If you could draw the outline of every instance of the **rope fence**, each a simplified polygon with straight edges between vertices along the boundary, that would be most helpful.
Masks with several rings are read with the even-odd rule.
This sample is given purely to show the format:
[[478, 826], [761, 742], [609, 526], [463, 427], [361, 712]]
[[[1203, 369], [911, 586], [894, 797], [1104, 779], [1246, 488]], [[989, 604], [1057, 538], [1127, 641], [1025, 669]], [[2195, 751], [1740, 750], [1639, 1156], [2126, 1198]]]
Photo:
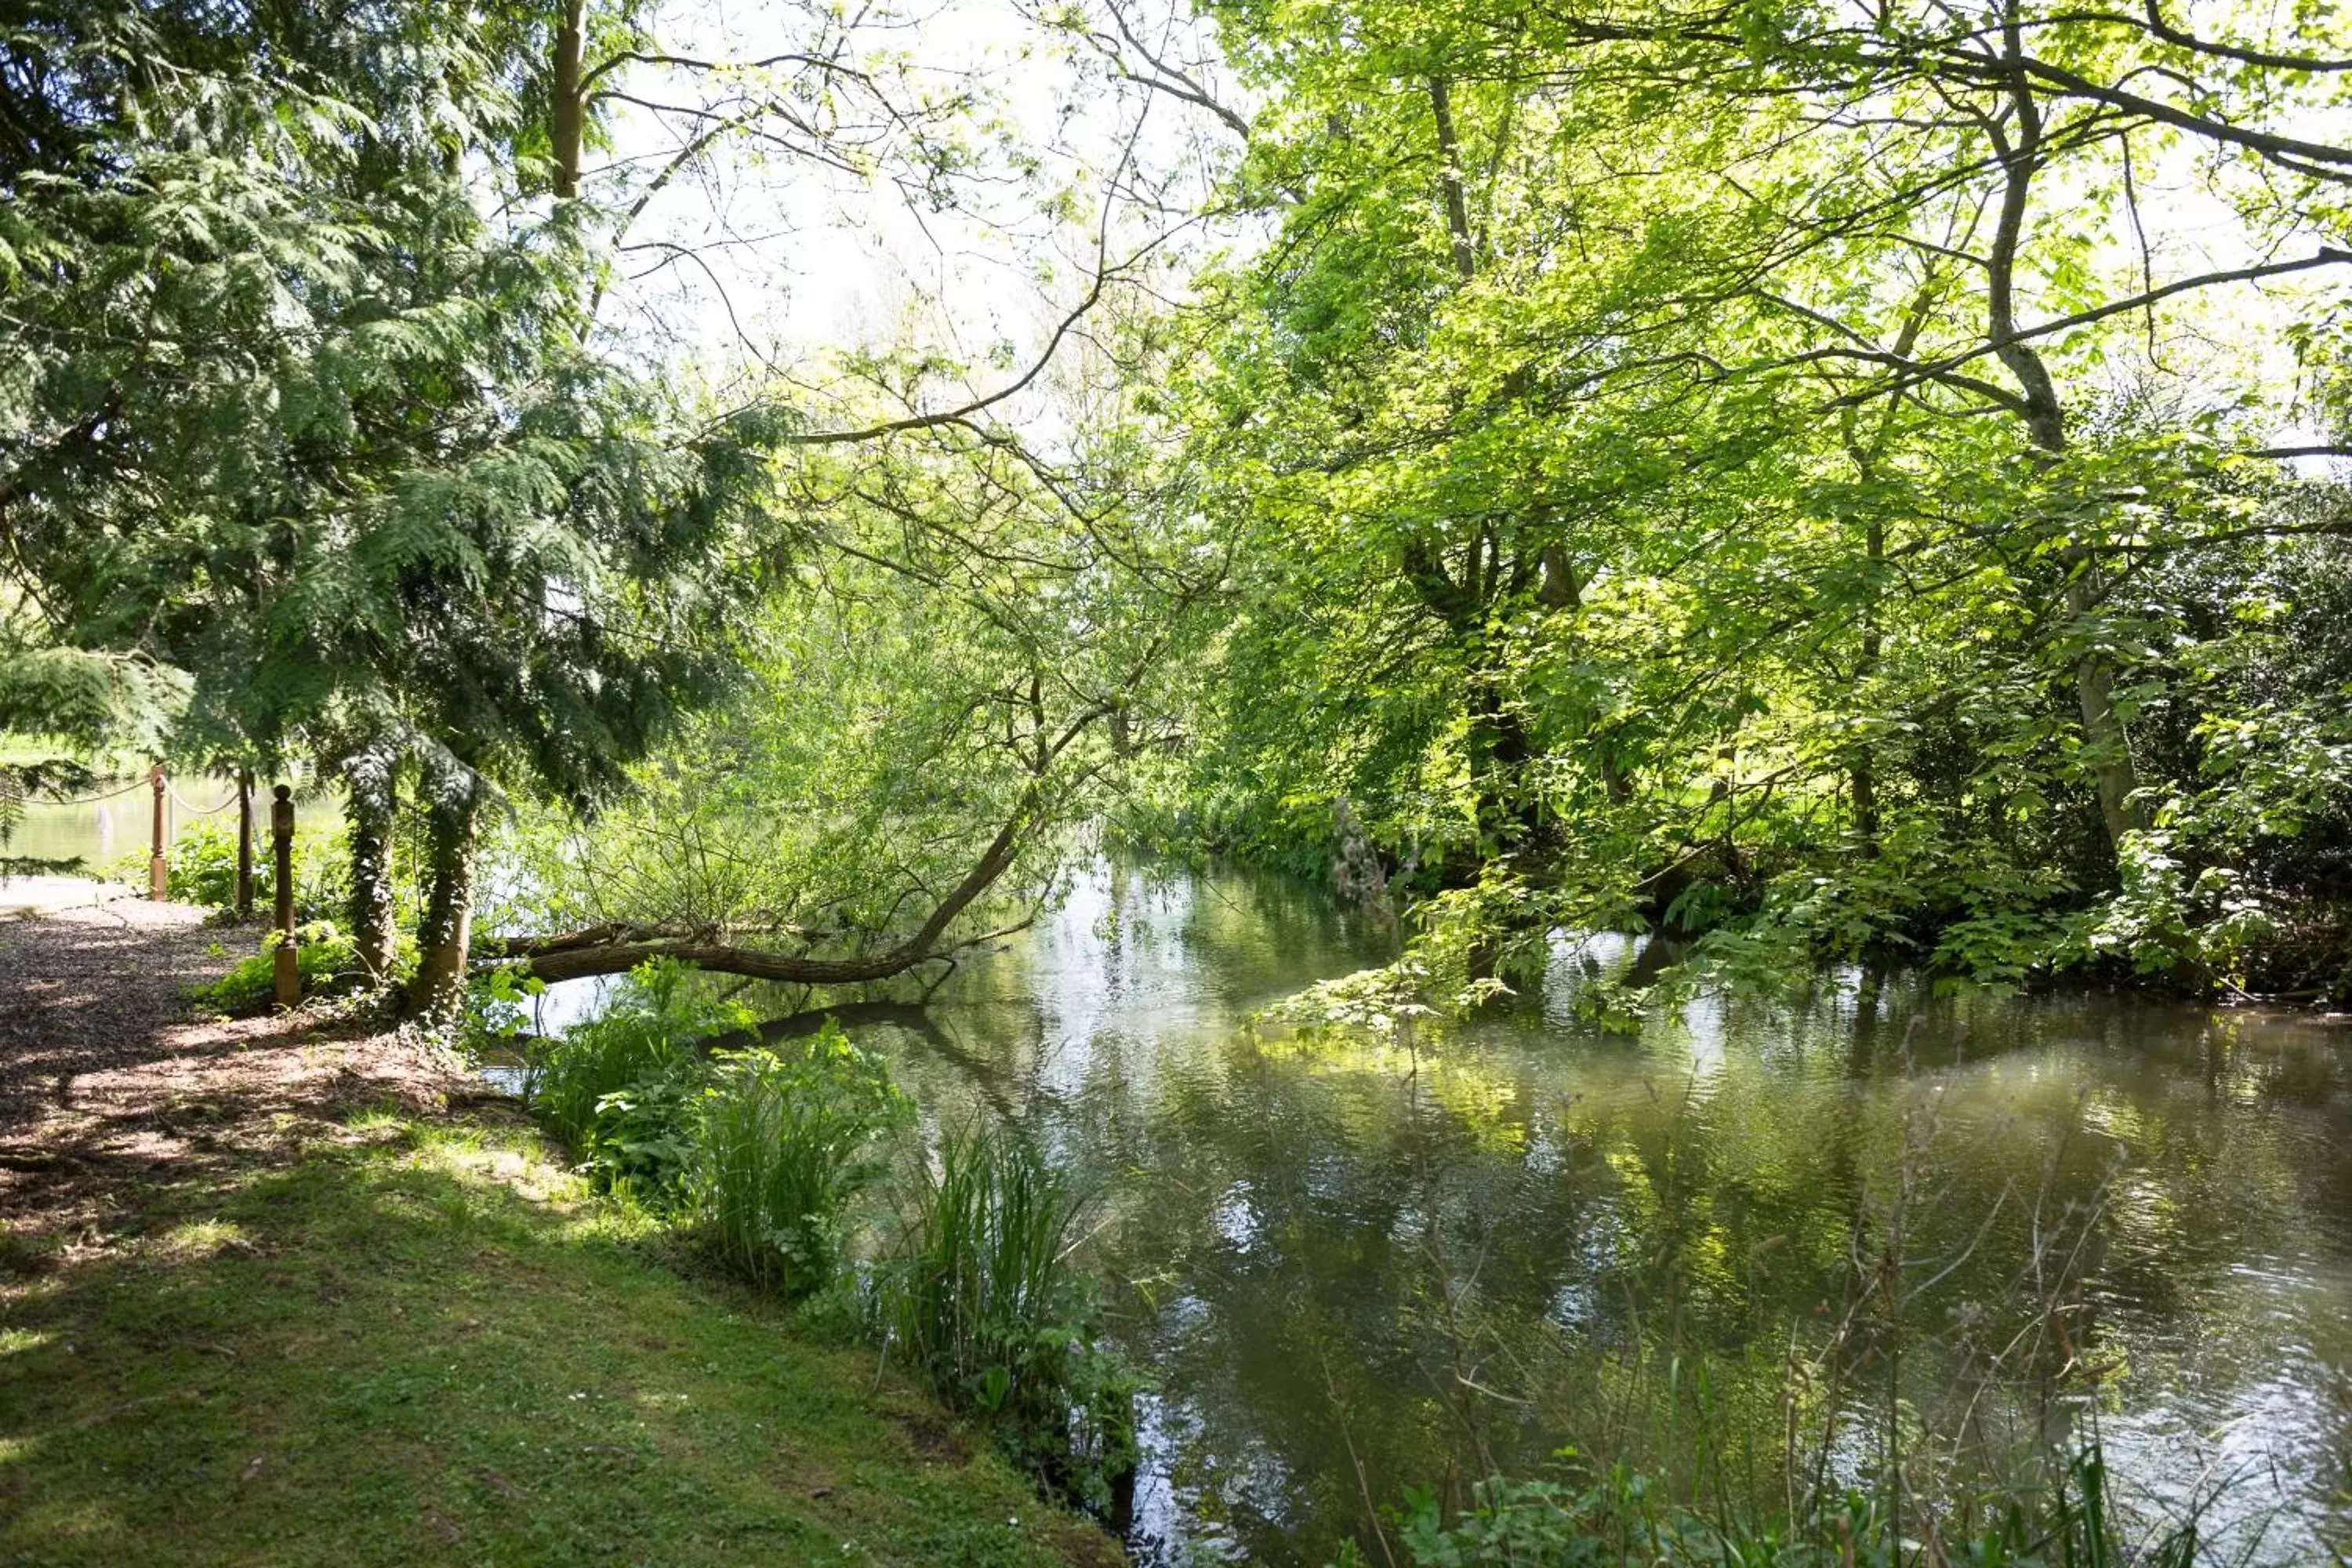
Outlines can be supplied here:
[[[253, 799], [245, 775], [228, 781], [229, 795], [211, 806], [198, 806], [174, 788], [175, 782], [159, 762], [142, 778], [132, 776], [116, 788], [79, 796], [43, 797], [25, 788], [23, 776], [0, 769], [0, 848], [5, 848], [25, 819], [26, 807], [37, 805], [73, 811], [152, 792], [152, 812], [148, 860], [149, 898], [159, 902], [165, 900], [171, 888], [173, 846], [184, 827], [241, 805], [249, 808]], [[272, 809], [272, 829], [279, 858], [280, 904], [285, 903], [293, 811], [288, 786], [280, 784]], [[249, 837], [241, 841], [237, 855], [236, 901], [240, 913], [249, 910], [252, 897], [252, 846]], [[282, 1001], [299, 991], [299, 975], [290, 975], [282, 961], [274, 980]], [[81, 869], [88, 857], [78, 855], [37, 863], [66, 869]], [[111, 836], [105, 831], [112, 814], [100, 814], [100, 852], [102, 856]], [[0, 871], [14, 871], [21, 862], [0, 864]]]
[[201, 817], [213, 816], [234, 807], [237, 803], [235, 796], [209, 808], [199, 808], [187, 802], [174, 791], [169, 791], [169, 797], [173, 804], [191, 816]]
[[[113, 791], [87, 796], [62, 798], [29, 794], [25, 798], [25, 805], [49, 806], [78, 806], [101, 803], [138, 792], [152, 790], [150, 780], [140, 779]], [[167, 785], [167, 793], [172, 804], [189, 816], [200, 817], [216, 815], [236, 805], [237, 801], [235, 795], [211, 807], [197, 807]]]
[[101, 803], [141, 790], [152, 789], [152, 784], [142, 778], [116, 791], [90, 796], [63, 799], [43, 796], [26, 795], [26, 805], [72, 806]]

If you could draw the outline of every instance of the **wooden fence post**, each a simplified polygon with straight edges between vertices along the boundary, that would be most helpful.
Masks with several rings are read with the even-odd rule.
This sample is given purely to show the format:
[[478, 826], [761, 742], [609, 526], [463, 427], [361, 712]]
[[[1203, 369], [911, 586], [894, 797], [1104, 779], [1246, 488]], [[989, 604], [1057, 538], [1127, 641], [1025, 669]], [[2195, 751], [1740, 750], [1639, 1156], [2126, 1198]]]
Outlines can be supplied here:
[[150, 867], [150, 897], [152, 901], [164, 901], [167, 892], [168, 874], [166, 854], [167, 830], [167, 781], [163, 766], [158, 762], [151, 769], [151, 782], [153, 793], [152, 846]]
[[292, 858], [295, 811], [288, 784], [275, 785], [271, 826], [275, 868], [275, 921], [278, 938], [274, 959], [274, 998], [280, 1006], [292, 1006], [299, 998], [299, 976], [294, 922]]
[[254, 853], [253, 775], [250, 768], [240, 768], [237, 773], [238, 837], [234, 904], [239, 921], [248, 921], [252, 918], [254, 899]]

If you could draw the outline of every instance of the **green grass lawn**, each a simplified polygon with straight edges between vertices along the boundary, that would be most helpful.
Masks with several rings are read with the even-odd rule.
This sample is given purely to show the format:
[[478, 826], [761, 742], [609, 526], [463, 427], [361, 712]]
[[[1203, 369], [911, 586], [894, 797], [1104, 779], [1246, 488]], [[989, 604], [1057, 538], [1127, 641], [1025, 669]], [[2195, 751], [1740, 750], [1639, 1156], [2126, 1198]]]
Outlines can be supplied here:
[[320, 1143], [294, 1164], [140, 1197], [141, 1219], [97, 1257], [0, 1253], [0, 1562], [33, 1563], [1025, 1563], [1118, 1562], [1109, 1538], [1042, 1500], [983, 1438], [958, 1430], [858, 1350], [786, 1312], [676, 1268], [656, 1237], [560, 1170], [530, 1130], [495, 1119], [455, 1123], [362, 1120], [350, 1143]]

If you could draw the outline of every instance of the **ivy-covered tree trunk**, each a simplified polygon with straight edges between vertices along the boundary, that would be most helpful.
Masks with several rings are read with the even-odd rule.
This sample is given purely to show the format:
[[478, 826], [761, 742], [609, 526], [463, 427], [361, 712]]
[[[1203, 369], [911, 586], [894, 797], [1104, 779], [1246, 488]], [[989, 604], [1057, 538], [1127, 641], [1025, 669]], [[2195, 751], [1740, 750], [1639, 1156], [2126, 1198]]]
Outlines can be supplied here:
[[411, 991], [412, 1011], [429, 1019], [452, 1017], [462, 1005], [466, 984], [481, 803], [481, 784], [470, 776], [462, 781], [444, 781], [436, 788], [429, 815], [429, 886], [419, 936], [419, 963]]
[[396, 805], [396, 760], [389, 747], [366, 747], [345, 760], [343, 769], [347, 787], [351, 862], [351, 923], [358, 964], [371, 985], [380, 985], [390, 980], [397, 931], [391, 850]]

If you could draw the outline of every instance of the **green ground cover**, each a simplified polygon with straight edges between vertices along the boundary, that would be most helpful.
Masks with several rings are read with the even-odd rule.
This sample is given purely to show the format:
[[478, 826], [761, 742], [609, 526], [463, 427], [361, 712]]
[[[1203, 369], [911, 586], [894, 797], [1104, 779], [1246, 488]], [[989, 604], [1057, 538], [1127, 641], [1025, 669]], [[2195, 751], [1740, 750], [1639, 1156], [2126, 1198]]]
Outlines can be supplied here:
[[279, 1169], [239, 1170], [134, 1197], [137, 1214], [95, 1258], [18, 1246], [0, 1261], [0, 1561], [33, 1563], [774, 1563], [1020, 1564], [1118, 1560], [1108, 1538], [1045, 1503], [988, 1442], [972, 1438], [821, 1324], [696, 1274], [647, 1226], [586, 1192], [528, 1129], [494, 1109], [448, 1122], [369, 1116]]

